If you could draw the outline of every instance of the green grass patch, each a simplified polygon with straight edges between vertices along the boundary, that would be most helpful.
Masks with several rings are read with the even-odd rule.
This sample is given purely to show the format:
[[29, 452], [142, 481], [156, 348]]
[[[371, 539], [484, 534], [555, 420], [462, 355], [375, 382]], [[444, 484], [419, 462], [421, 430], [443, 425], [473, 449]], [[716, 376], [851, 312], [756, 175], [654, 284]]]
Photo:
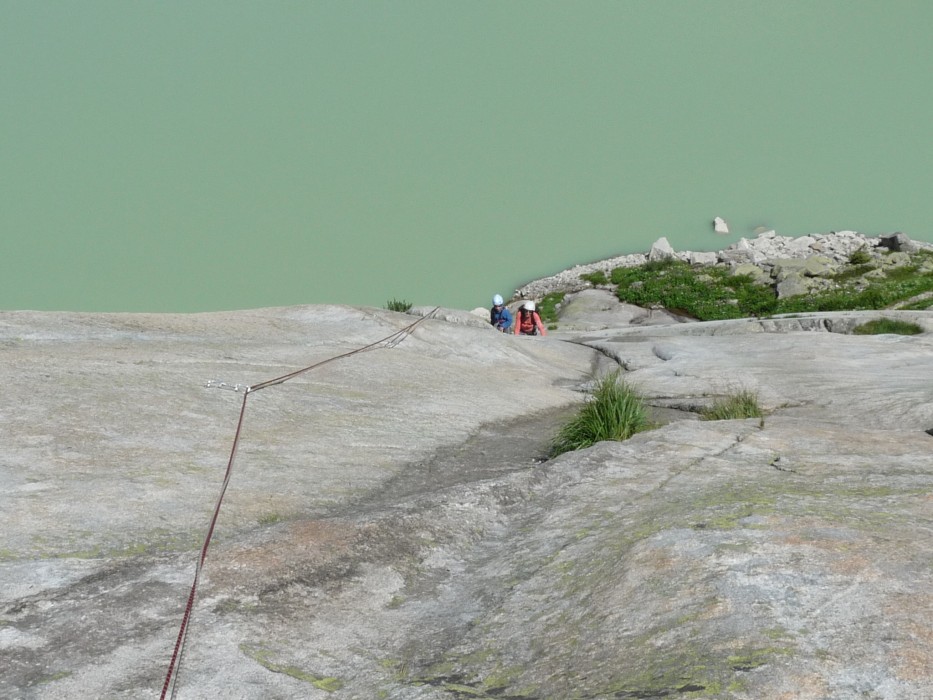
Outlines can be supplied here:
[[333, 677], [321, 677], [292, 665], [276, 663], [271, 658], [273, 654], [270, 650], [245, 643], [240, 643], [240, 651], [271, 672], [280, 673], [310, 684], [316, 688], [328, 692], [333, 692], [343, 688], [343, 683], [340, 679]]
[[858, 266], [859, 265], [863, 265], [871, 261], [872, 258], [870, 252], [863, 246], [852, 253], [849, 257], [848, 262], [852, 265]]
[[616, 371], [606, 375], [597, 381], [591, 396], [576, 415], [560, 429], [552, 442], [551, 456], [588, 447], [598, 442], [607, 440], [622, 441], [637, 433], [651, 428], [648, 410], [642, 398], [637, 391], [620, 379], [620, 372]]
[[[543, 324], [556, 324], [557, 320], [557, 307], [563, 300], [565, 296], [566, 292], [556, 292], [545, 295], [537, 304], [536, 309], [541, 319]], [[548, 325], [549, 330], [557, 326]]]
[[701, 419], [706, 420], [731, 420], [736, 419], [759, 418], [763, 417], [763, 412], [758, 402], [757, 394], [746, 389], [716, 400], [713, 405], [701, 412]]
[[387, 302], [385, 308], [391, 311], [406, 313], [412, 308], [413, 304], [410, 302], [393, 298]]
[[265, 526], [274, 524], [279, 522], [282, 520], [282, 516], [276, 512], [271, 512], [269, 513], [265, 513], [259, 516], [257, 523], [261, 526]]
[[[884, 309], [933, 291], [933, 274], [923, 265], [932, 255], [925, 250], [912, 255], [908, 264], [882, 271], [880, 275], [868, 281], [863, 275], [879, 268], [872, 256], [852, 255], [849, 260], [854, 263], [833, 275], [831, 288], [807, 294], [778, 299], [772, 284], [760, 282], [751, 275], [733, 275], [728, 267], [723, 265], [694, 265], [673, 258], [649, 262], [640, 266], [617, 268], [611, 271], [609, 279], [621, 301], [645, 307], [659, 305], [669, 310], [682, 313], [702, 321], [813, 312]], [[923, 309], [932, 306], [933, 302], [923, 299], [904, 308]]]
[[895, 282], [900, 282], [909, 281], [917, 275], [919, 269], [919, 265], [906, 265], [892, 268], [886, 271], [886, 279]]
[[580, 274], [580, 278], [595, 285], [605, 285], [609, 284], [609, 279], [604, 271], [599, 270], [589, 273]]
[[845, 269], [834, 275], [832, 278], [836, 283], [842, 283], [857, 279], [876, 268], [874, 265], [866, 263], [852, 266]]
[[933, 306], [933, 295], [928, 297], [919, 299], [915, 301], [898, 307], [903, 310], [925, 310]]
[[916, 323], [893, 319], [876, 319], [855, 327], [852, 331], [853, 334], [862, 335], [890, 334], [909, 335], [914, 335], [923, 333], [923, 328]]
[[656, 304], [701, 320], [713, 320], [775, 314], [777, 299], [773, 290], [755, 281], [751, 275], [732, 275], [726, 267], [692, 266], [685, 262], [670, 259], [650, 262], [638, 267], [613, 269], [610, 279], [617, 287], [617, 295], [621, 301], [645, 307]]

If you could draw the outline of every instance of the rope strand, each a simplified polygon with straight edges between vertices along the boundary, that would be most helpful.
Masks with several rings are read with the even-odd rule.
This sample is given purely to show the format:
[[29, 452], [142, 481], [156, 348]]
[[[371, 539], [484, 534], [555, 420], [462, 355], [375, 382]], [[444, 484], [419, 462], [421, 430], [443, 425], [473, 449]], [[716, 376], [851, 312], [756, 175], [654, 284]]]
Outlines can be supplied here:
[[435, 307], [431, 312], [400, 330], [372, 343], [275, 378], [260, 383], [256, 385], [243, 387], [245, 390], [225, 475], [200, 553], [172, 656], [167, 671], [160, 698], [164, 700], [171, 688], [171, 698], [174, 700], [177, 687], [177, 678], [180, 670], [201, 572], [205, 562], [224, 496], [230, 482], [245, 416], [248, 396], [257, 391], [284, 383], [295, 377], [334, 361], [364, 352], [380, 348], [394, 348], [408, 336], [423, 321], [434, 316], [439, 307]]

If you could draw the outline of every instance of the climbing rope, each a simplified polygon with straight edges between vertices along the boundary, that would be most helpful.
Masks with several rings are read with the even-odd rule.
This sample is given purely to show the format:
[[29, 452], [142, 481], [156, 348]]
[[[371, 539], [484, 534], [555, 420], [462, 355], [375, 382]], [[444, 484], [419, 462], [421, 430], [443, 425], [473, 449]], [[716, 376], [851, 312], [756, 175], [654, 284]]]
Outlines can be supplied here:
[[439, 307], [435, 307], [431, 312], [398, 331], [377, 341], [289, 373], [254, 385], [232, 384], [215, 380], [208, 381], [206, 386], [210, 388], [221, 388], [243, 393], [243, 398], [224, 478], [201, 549], [175, 645], [167, 671], [160, 698], [164, 700], [171, 690], [171, 698], [174, 699], [192, 613], [200, 577], [219, 514], [222, 502], [230, 481], [245, 415], [248, 396], [263, 389], [282, 384], [300, 375], [334, 361], [372, 350], [394, 348], [412, 333], [413, 329], [425, 320], [433, 317]]

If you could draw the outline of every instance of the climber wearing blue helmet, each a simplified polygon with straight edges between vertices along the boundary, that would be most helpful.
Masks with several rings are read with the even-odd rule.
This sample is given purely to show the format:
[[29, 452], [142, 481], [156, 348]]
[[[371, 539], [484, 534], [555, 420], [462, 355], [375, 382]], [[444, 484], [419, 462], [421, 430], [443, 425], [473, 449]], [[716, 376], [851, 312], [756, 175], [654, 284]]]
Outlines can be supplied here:
[[511, 313], [505, 305], [501, 295], [497, 294], [493, 298], [493, 306], [490, 310], [490, 322], [496, 330], [505, 333], [509, 333], [513, 322]]

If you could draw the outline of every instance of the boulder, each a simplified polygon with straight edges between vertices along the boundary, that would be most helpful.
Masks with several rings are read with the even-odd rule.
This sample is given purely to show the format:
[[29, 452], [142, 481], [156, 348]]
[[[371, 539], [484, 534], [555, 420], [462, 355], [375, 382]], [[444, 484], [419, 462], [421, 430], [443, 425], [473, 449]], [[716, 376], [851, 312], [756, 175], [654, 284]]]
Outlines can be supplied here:
[[713, 221], [713, 227], [715, 232], [719, 234], [729, 234], [729, 228], [727, 222], [723, 218], [716, 216]]
[[781, 272], [781, 276], [776, 283], [775, 288], [778, 298], [784, 298], [808, 294], [813, 287], [800, 271], [790, 271], [785, 268]]
[[666, 237], [662, 237], [653, 243], [648, 254], [648, 260], [653, 261], [667, 259], [674, 257], [675, 252], [669, 243]]
[[911, 256], [906, 252], [897, 251], [899, 252], [892, 252], [882, 257], [881, 260], [883, 268], [887, 269], [905, 266], [911, 263]]
[[831, 276], [837, 269], [832, 259], [819, 255], [812, 255], [805, 258], [784, 258], [773, 261], [773, 277], [780, 282], [790, 276], [823, 277]]
[[771, 276], [770, 272], [763, 269], [761, 266], [750, 263], [742, 263], [734, 266], [731, 270], [733, 275], [749, 275], [756, 281], [761, 282], [765, 282], [769, 280]]
[[722, 264], [727, 265], [732, 269], [739, 265], [748, 264], [753, 264], [749, 251], [735, 250], [728, 251], [719, 251], [717, 258], [718, 262]]
[[877, 246], [882, 247], [894, 252], [914, 253], [920, 249], [905, 233], [897, 232], [892, 234], [881, 236]]
[[694, 252], [690, 251], [687, 256], [687, 261], [692, 265], [712, 265], [717, 263], [719, 259], [717, 252]]
[[558, 327], [561, 332], [588, 330], [595, 330], [628, 325], [648, 315], [648, 311], [637, 306], [621, 302], [615, 294], [607, 290], [597, 289], [588, 289], [566, 295], [558, 310]]
[[471, 314], [481, 319], [482, 319], [488, 323], [490, 316], [490, 309], [483, 307], [476, 307], [470, 311]]

